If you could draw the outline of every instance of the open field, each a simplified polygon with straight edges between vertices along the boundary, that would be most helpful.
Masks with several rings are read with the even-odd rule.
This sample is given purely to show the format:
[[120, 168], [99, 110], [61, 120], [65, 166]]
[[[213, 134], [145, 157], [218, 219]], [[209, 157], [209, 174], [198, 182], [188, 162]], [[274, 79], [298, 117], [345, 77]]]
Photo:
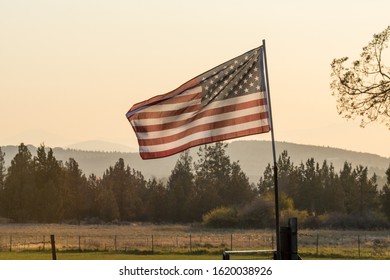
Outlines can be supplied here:
[[[0, 224], [0, 259], [51, 259], [50, 242], [50, 235], [55, 235], [57, 254], [58, 259], [100, 259], [105, 260], [136, 259], [140, 260], [147, 259], [211, 259], [221, 259], [223, 250], [272, 250], [275, 246], [274, 230], [242, 230], [232, 229], [219, 230], [187, 225], [162, 225], [140, 224], [135, 223], [126, 225], [86, 225], [30, 224]], [[299, 253], [304, 259], [390, 259], [390, 231], [368, 231], [300, 230], [298, 235]], [[272, 252], [257, 255], [234, 255], [231, 259], [272, 259]]]

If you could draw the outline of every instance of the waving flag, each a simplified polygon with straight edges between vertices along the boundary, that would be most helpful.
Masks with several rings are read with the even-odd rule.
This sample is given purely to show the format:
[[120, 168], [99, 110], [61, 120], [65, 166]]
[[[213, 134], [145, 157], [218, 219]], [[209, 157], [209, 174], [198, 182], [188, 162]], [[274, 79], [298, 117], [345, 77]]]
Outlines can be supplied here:
[[270, 131], [267, 100], [263, 70], [263, 48], [259, 47], [226, 62], [196, 77], [170, 92], [136, 104], [127, 112], [126, 116], [135, 131], [138, 140], [140, 154], [143, 159], [159, 158], [169, 156], [195, 146], [234, 138], [263, 133]]

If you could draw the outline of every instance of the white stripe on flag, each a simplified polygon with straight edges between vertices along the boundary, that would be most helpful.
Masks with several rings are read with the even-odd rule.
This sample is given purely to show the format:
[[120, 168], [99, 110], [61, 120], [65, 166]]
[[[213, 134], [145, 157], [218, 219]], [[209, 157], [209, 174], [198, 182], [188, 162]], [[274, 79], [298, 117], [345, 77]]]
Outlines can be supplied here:
[[248, 115], [259, 114], [267, 110], [266, 106], [257, 106], [251, 108], [215, 115], [205, 117], [189, 123], [176, 128], [159, 131], [137, 133], [137, 138], [142, 139], [148, 139], [159, 138], [177, 134], [184, 131], [197, 126], [215, 122], [228, 120], [231, 119], [243, 117]]
[[215, 136], [242, 131], [255, 128], [263, 127], [268, 125], [268, 119], [261, 119], [263, 120], [258, 120], [251, 122], [243, 123], [245, 124], [233, 125], [217, 129], [209, 130], [193, 134], [186, 137], [180, 139], [176, 141], [165, 144], [149, 146], [140, 146], [140, 152], [147, 152], [145, 153], [154, 152], [160, 152], [178, 147], [179, 146], [184, 145], [192, 141]]
[[[130, 121], [132, 125], [136, 127], [139, 126], [145, 126], [162, 124], [171, 122], [184, 120], [188, 119], [192, 117], [196, 114], [207, 110], [219, 108], [232, 105], [236, 105], [240, 103], [250, 102], [251, 101], [264, 99], [264, 92], [257, 92], [251, 94], [219, 101], [214, 101], [203, 108], [197, 112], [184, 113], [180, 115], [161, 118], [162, 117], [153, 117], [142, 119], [134, 119]], [[179, 110], [179, 109], [188, 107], [188, 103], [177, 103], [175, 110]], [[155, 106], [151, 106], [148, 110], [148, 113], [153, 113], [162, 112], [163, 110], [156, 110]], [[200, 98], [198, 102], [200, 105]], [[146, 111], [144, 110], [141, 112], [143, 113]], [[157, 108], [161, 109], [161, 107]]]

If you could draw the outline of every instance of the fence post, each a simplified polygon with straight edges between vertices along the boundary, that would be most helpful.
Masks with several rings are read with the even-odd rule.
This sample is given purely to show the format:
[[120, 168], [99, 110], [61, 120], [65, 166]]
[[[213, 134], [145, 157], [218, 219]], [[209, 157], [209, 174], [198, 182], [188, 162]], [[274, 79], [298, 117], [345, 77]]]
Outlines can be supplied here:
[[298, 254], [298, 229], [297, 218], [289, 218], [288, 223], [288, 225], [290, 229], [290, 235], [291, 241], [290, 245], [291, 253], [291, 259], [296, 260], [300, 259], [299, 255]]
[[117, 237], [118, 236], [114, 235], [114, 250], [117, 251]]
[[233, 251], [233, 234], [231, 234], [231, 245], [230, 248], [231, 246], [231, 251]]
[[319, 253], [319, 235], [317, 232], [316, 243], [316, 255], [320, 254]]
[[152, 252], [154, 252], [154, 235], [152, 235], [151, 238], [151, 242], [152, 244], [151, 243], [152, 247]]
[[79, 234], [79, 245], [78, 243], [79, 247], [78, 249], [81, 253], [81, 237]]
[[51, 241], [52, 257], [53, 260], [56, 260], [57, 259], [56, 254], [55, 239], [54, 235], [50, 235]]
[[190, 252], [192, 252], [192, 237], [191, 233], [189, 237], [190, 239]]

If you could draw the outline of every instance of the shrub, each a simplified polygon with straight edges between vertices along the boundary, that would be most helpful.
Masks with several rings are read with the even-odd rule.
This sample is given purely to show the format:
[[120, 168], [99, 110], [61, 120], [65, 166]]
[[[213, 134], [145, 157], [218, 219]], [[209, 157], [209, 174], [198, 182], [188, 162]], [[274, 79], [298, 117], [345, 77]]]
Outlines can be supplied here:
[[241, 227], [246, 228], [266, 228], [273, 227], [275, 222], [274, 205], [271, 201], [263, 198], [258, 197], [246, 205], [239, 209], [238, 213], [238, 217], [239, 221]]
[[202, 220], [204, 225], [208, 227], [219, 228], [229, 228], [236, 227], [238, 224], [237, 214], [235, 210], [233, 208], [223, 207], [219, 207], [212, 210], [203, 216]]
[[389, 224], [383, 214], [375, 212], [370, 212], [362, 215], [354, 214], [347, 215], [347, 214], [334, 213], [329, 215], [328, 219], [324, 222], [324, 226], [328, 228], [343, 229], [371, 229], [388, 228]]

